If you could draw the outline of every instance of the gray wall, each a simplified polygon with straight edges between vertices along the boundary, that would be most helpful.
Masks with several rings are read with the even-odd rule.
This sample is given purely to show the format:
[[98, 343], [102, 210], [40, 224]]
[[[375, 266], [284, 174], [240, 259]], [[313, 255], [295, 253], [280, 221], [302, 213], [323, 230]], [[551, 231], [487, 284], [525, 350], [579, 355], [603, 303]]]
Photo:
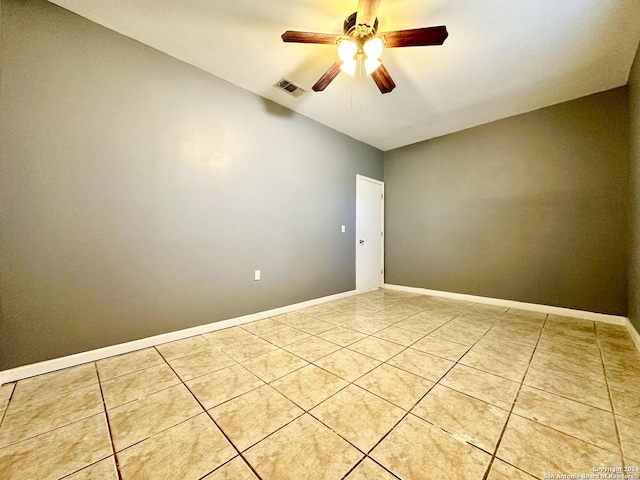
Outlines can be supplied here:
[[[0, 370], [355, 289], [354, 223], [356, 173], [382, 179], [382, 152], [44, 1], [2, 1], [2, 34], [0, 112], [1, 271]], [[253, 269], [262, 269], [262, 282], [253, 282]]]
[[623, 315], [627, 314], [627, 279], [626, 206], [628, 151], [627, 90], [623, 87], [391, 151], [385, 153], [386, 227], [386, 283], [396, 284]]
[[636, 329], [640, 332], [640, 48], [639, 46], [632, 69], [629, 82], [630, 128], [629, 182], [630, 192], [630, 223], [629, 274], [629, 317]]

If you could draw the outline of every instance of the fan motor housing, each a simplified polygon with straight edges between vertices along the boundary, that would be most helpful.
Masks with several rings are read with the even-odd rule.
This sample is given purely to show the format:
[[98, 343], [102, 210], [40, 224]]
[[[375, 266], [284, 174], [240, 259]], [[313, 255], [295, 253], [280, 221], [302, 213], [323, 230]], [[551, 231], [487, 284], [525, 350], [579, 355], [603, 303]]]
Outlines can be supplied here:
[[358, 27], [356, 23], [357, 12], [353, 12], [344, 22], [343, 28], [345, 36], [353, 36], [355, 35], [365, 37], [375, 36], [377, 32], [378, 28], [378, 18], [375, 19], [374, 24], [371, 28], [364, 29], [362, 32], [358, 32]]

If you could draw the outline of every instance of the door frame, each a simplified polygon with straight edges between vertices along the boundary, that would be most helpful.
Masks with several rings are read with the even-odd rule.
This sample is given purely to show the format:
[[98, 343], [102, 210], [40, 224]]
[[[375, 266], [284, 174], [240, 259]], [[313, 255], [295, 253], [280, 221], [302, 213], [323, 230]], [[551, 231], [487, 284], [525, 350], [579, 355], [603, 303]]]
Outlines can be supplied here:
[[384, 260], [385, 238], [384, 231], [385, 227], [384, 218], [385, 194], [385, 185], [383, 181], [357, 174], [356, 175], [356, 197], [355, 240], [354, 244], [355, 250], [355, 261], [356, 293], [365, 293], [365, 291], [359, 289], [358, 286], [358, 250], [357, 250], [359, 238], [358, 205], [358, 185], [359, 181], [367, 181], [379, 185], [381, 188], [381, 219], [380, 217], [381, 235], [380, 268], [380, 289], [384, 284]]

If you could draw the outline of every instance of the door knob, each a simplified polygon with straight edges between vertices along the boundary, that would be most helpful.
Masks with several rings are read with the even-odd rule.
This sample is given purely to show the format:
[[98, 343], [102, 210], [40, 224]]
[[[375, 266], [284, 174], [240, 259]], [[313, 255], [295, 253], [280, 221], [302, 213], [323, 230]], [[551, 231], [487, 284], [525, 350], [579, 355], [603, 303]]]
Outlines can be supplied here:
[[362, 246], [363, 245], [365, 241], [362, 239], [360, 239], [359, 242]]

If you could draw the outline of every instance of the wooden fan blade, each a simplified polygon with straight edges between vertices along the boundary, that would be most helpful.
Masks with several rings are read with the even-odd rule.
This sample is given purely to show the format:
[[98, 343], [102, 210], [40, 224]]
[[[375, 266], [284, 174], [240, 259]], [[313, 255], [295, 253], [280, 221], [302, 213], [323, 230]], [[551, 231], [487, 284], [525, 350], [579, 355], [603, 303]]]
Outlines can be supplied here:
[[339, 60], [332, 64], [313, 86], [312, 89], [317, 92], [322, 91], [333, 81], [340, 72], [340, 67], [343, 62]]
[[390, 48], [416, 46], [442, 45], [448, 36], [446, 26], [437, 26], [435, 27], [430, 27], [395, 31], [391, 32], [387, 32], [382, 35], [385, 40], [385, 47]]
[[371, 77], [374, 81], [382, 94], [388, 93], [392, 91], [396, 86], [389, 73], [384, 65], [380, 65], [372, 74], [371, 72]]
[[317, 44], [324, 44], [335, 45], [340, 37], [337, 35], [307, 32], [293, 31], [285, 31], [281, 37], [284, 42], [306, 43]]
[[357, 13], [356, 20], [356, 25], [366, 25], [369, 29], [373, 29], [374, 24], [381, 0], [359, 0]]

